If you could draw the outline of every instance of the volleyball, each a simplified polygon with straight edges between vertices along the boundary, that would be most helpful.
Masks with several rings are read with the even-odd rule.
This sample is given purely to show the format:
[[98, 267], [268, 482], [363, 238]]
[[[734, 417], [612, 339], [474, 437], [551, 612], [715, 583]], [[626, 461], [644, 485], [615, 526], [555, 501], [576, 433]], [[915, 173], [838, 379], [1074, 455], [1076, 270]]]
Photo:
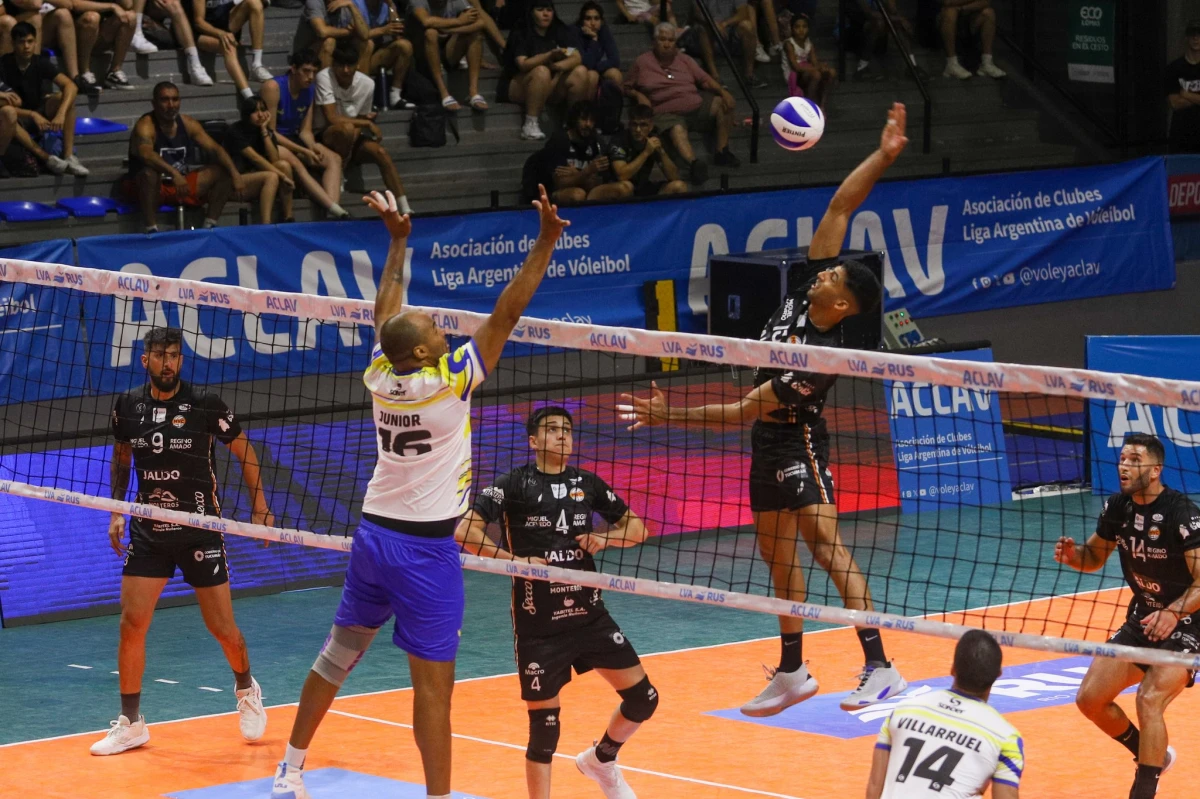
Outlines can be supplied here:
[[818, 105], [809, 99], [800, 97], [789, 97], [780, 102], [771, 113], [770, 121], [772, 134], [775, 140], [781, 147], [793, 151], [799, 151], [811, 148], [820, 140], [824, 131], [825, 121], [823, 113]]

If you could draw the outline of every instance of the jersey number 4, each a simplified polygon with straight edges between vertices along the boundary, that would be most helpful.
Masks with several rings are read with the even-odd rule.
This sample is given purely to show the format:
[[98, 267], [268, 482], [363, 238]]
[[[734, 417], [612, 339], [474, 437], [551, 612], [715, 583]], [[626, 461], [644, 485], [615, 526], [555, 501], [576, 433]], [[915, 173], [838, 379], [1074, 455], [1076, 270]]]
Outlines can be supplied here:
[[942, 746], [918, 763], [918, 759], [926, 742], [918, 738], [908, 738], [902, 743], [909, 749], [896, 777], [896, 782], [904, 782], [911, 776], [930, 780], [932, 791], [939, 792], [942, 788], [953, 784], [953, 771], [963, 757], [964, 753], [947, 746]]
[[377, 427], [383, 451], [403, 456], [410, 454], [417, 455], [424, 455], [432, 450], [431, 445], [422, 442], [433, 437], [431, 433], [425, 430], [416, 430], [400, 432], [381, 427]]

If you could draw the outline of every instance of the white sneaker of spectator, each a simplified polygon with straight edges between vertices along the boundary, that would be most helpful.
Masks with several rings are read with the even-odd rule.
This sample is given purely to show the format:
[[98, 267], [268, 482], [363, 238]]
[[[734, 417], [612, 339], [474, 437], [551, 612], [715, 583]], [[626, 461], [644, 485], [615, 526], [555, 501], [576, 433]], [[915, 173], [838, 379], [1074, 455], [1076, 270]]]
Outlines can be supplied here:
[[525, 140], [541, 140], [547, 138], [541, 129], [537, 118], [527, 117], [520, 134], [520, 137]]
[[943, 72], [943, 77], [965, 80], [972, 77], [971, 73], [963, 67], [961, 65], [956, 57], [951, 57], [947, 59], [945, 68]]
[[755, 61], [759, 63], [770, 63], [771, 58], [761, 43], [756, 44]]
[[73, 154], [65, 159], [67, 166], [66, 171], [70, 174], [76, 176], [88, 176], [90, 172], [81, 162], [76, 155]]
[[274, 77], [268, 68], [261, 64], [258, 64], [251, 67], [251, 79], [260, 82], [264, 82], [272, 80]]
[[200, 86], [213, 86], [213, 80], [201, 64], [197, 63], [190, 66], [189, 71], [192, 85]]
[[60, 176], [67, 173], [69, 166], [68, 162], [64, 159], [58, 156], [53, 155], [49, 155], [45, 163], [46, 168], [53, 174]]
[[406, 110], [416, 108], [415, 104], [404, 98], [399, 87], [394, 86], [389, 89], [388, 105], [390, 109], [394, 109]]
[[139, 28], [135, 33], [130, 42], [130, 45], [136, 54], [142, 55], [146, 55], [158, 52], [158, 47], [147, 39]]
[[1007, 73], [996, 66], [993, 61], [992, 56], [986, 54], [982, 56], [982, 61], [979, 69], [976, 74], [980, 76], [998, 79], [1007, 77]]

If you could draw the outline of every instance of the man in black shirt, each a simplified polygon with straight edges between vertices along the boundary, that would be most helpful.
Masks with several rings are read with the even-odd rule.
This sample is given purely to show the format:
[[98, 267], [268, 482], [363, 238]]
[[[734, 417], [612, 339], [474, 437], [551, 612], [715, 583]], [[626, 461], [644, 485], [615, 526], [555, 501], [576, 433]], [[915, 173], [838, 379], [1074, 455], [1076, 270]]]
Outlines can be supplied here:
[[[560, 731], [560, 689], [576, 674], [595, 669], [623, 699], [600, 742], [575, 758], [580, 771], [599, 783], [607, 797], [635, 799], [615, 763], [620, 747], [654, 711], [659, 700], [633, 648], [604, 606], [600, 590], [572, 584], [513, 578], [512, 608], [516, 656], [522, 695], [528, 706], [530, 734], [526, 757], [527, 783], [531, 799], [549, 799], [551, 766]], [[573, 420], [566, 408], [547, 406], [532, 413], [526, 426], [536, 461], [503, 475], [477, 496], [473, 508], [459, 524], [455, 535], [465, 550], [484, 556], [543, 563], [563, 568], [596, 571], [593, 555], [605, 548], [636, 546], [646, 538], [645, 525], [598, 475], [567, 465], [573, 449]], [[592, 514], [598, 514], [610, 525], [603, 534], [593, 531]], [[498, 546], [488, 537], [487, 526], [499, 525], [502, 541]]]
[[565, 128], [553, 134], [542, 149], [542, 169], [552, 173], [553, 199], [556, 203], [573, 204], [589, 200], [613, 200], [629, 196], [633, 190], [633, 184], [625, 181], [606, 182], [609, 176], [609, 159], [604, 154], [595, 131], [595, 110], [593, 102], [584, 100], [574, 103], [568, 110]]
[[[1109, 640], [1115, 644], [1185, 653], [1200, 653], [1200, 510], [1183, 493], [1164, 486], [1161, 481], [1165, 453], [1160, 440], [1152, 435], [1139, 433], [1126, 436], [1118, 465], [1121, 492], [1106, 499], [1095, 531], [1081, 549], [1070, 537], [1061, 537], [1055, 547], [1054, 560], [1084, 573], [1101, 570], [1112, 552], [1118, 549], [1123, 575], [1133, 594], [1125, 622]], [[1097, 657], [1091, 664], [1078, 691], [1076, 703], [1085, 716], [1132, 752], [1138, 767], [1129, 799], [1150, 799], [1155, 796], [1159, 777], [1174, 764], [1175, 750], [1168, 745], [1164, 714], [1171, 701], [1194, 682], [1195, 673], [1182, 666], [1147, 665]], [[1138, 684], [1137, 707], [1140, 732], [1114, 699], [1133, 684]]]
[[1169, 136], [1171, 153], [1200, 153], [1200, 19], [1189, 21], [1185, 30], [1187, 45], [1185, 54], [1167, 66], [1166, 88], [1169, 104], [1173, 112]]
[[[776, 596], [794, 602], [805, 601], [806, 592], [797, 539], [802, 539], [816, 562], [828, 573], [848, 609], [872, 610], [873, 603], [868, 583], [839, 534], [833, 482], [828, 466], [829, 439], [822, 413], [827, 393], [837, 376], [790, 370], [755, 370], [755, 389], [738, 402], [689, 408], [669, 407], [656, 385], [649, 400], [622, 395], [632, 404], [617, 406], [622, 418], [634, 422], [630, 429], [664, 423], [719, 425], [753, 421], [749, 492], [760, 554], [769, 566]], [[846, 317], [875, 310], [881, 301], [881, 285], [868, 268], [860, 263], [838, 258], [851, 216], [906, 145], [906, 109], [897, 102], [890, 111], [879, 148], [849, 175], [836, 192], [810, 243], [807, 263], [822, 270], [807, 291], [788, 295], [762, 333], [763, 340], [829, 347], [844, 347], [841, 324]], [[781, 660], [766, 689], [740, 709], [745, 715], [771, 716], [814, 695], [819, 687], [801, 658], [803, 619], [780, 615]], [[839, 705], [850, 711], [895, 697], [908, 685], [886, 658], [878, 629], [858, 629], [866, 662], [857, 687]]]
[[[688, 189], [687, 183], [681, 179], [678, 168], [663, 146], [660, 137], [653, 135], [653, 112], [650, 107], [638, 104], [629, 109], [626, 130], [616, 135], [609, 145], [609, 160], [614, 176], [619, 180], [632, 183], [634, 196], [647, 196], [686, 193]], [[652, 179], [652, 172], [656, 164], [661, 170], [666, 181], [656, 181]]]
[[[132, 463], [138, 474], [137, 503], [204, 516], [220, 517], [220, 505], [215, 474], [213, 439], [223, 442], [238, 460], [253, 507], [252, 522], [272, 526], [274, 521], [262, 491], [258, 459], [236, 418], [219, 397], [180, 380], [182, 331], [171, 328], [153, 328], [145, 335], [142, 362], [149, 375], [149, 384], [118, 397], [112, 412], [114, 443], [111, 470], [112, 499], [125, 501]], [[113, 755], [141, 746], [150, 739], [145, 719], [139, 712], [141, 682], [145, 665], [145, 638], [158, 599], [166, 583], [178, 570], [193, 588], [207, 628], [221, 646], [235, 674], [235, 691], [242, 735], [249, 741], [261, 739], [267, 723], [259, 686], [252, 676], [244, 639], [234, 620], [222, 534], [176, 523], [133, 517], [129, 524], [129, 546], [123, 545], [124, 515], [113, 512], [109, 529], [111, 547], [124, 558], [118, 662], [122, 711], [107, 735], [91, 747], [92, 755]]]

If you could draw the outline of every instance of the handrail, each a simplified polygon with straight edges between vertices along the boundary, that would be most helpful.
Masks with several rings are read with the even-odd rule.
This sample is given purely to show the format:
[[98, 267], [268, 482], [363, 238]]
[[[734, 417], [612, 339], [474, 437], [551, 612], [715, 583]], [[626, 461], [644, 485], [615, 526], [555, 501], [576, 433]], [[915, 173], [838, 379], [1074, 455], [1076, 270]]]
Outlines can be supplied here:
[[1122, 141], [1120, 135], [1105, 122], [1102, 117], [1088, 107], [1076, 96], [1059, 84], [1054, 74], [1038, 60], [1020, 47], [1008, 33], [997, 27], [996, 34], [1005, 44], [1012, 51], [1023, 60], [1025, 66], [1033, 71], [1064, 98], [1070, 105], [1117, 145]]
[[931, 151], [932, 105], [931, 96], [923, 80], [917, 70], [912, 54], [901, 39], [884, 2], [879, 2], [874, 5], [883, 18], [890, 32], [891, 36], [902, 56], [906, 67], [910, 75], [915, 82], [922, 96], [924, 105], [923, 134], [923, 141], [922, 152], [928, 155]]
[[759, 107], [727, 47], [724, 37], [717, 35], [717, 29], [715, 21], [704, 0], [695, 0], [694, 5], [699, 8], [712, 34], [712, 38], [716, 43], [725, 59], [729, 64], [739, 88], [750, 105], [751, 117], [750, 163], [758, 163], [758, 143], [760, 127], [760, 112]]

